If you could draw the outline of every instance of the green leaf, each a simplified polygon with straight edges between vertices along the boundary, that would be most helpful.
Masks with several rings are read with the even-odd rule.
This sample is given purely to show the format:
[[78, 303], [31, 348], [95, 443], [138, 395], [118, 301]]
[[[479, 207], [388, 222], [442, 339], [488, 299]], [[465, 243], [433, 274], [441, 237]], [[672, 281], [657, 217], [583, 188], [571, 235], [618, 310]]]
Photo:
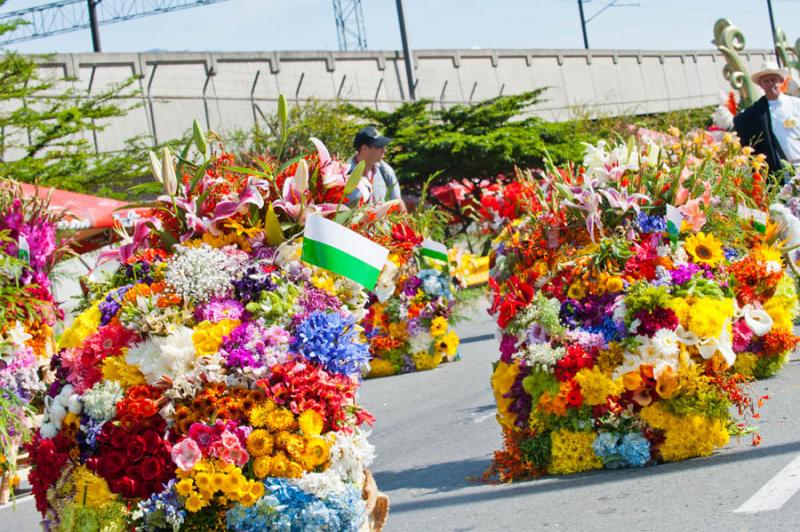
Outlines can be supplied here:
[[344, 188], [343, 194], [346, 196], [353, 192], [357, 186], [362, 176], [365, 169], [365, 161], [362, 160], [356, 165], [348, 179]]
[[162, 184], [158, 182], [149, 182], [145, 183], [142, 183], [132, 186], [127, 189], [127, 192], [132, 195], [148, 194], [152, 194], [157, 195], [162, 191]]
[[198, 150], [202, 155], [205, 160], [207, 153], [207, 145], [206, 134], [202, 129], [198, 120], [195, 119], [193, 122], [193, 137], [194, 143]]
[[277, 246], [284, 242], [285, 238], [280, 222], [274, 211], [273, 205], [270, 204], [266, 214], [265, 221], [266, 239], [268, 244], [272, 246]]

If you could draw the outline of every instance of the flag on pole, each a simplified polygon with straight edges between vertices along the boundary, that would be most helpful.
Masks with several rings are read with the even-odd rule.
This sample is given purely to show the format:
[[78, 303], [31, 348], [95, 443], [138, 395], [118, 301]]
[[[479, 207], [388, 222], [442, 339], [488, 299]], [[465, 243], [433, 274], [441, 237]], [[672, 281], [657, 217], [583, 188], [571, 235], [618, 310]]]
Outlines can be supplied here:
[[666, 207], [667, 233], [676, 240], [679, 235], [683, 219], [681, 212], [674, 206], [669, 204]]
[[349, 229], [335, 222], [315, 214], [307, 216], [301, 258], [308, 263], [330, 271], [352, 280], [369, 290], [374, 288], [383, 266], [390, 252], [385, 248]]
[[421, 255], [447, 263], [448, 259], [447, 248], [442, 244], [426, 237], [421, 244]]

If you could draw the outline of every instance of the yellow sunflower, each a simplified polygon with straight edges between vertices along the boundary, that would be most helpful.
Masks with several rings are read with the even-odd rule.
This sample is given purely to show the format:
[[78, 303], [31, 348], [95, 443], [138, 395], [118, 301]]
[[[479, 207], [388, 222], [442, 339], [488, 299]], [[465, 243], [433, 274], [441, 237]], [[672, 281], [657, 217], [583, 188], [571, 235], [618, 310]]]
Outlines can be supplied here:
[[721, 242], [716, 239], [711, 232], [707, 235], [702, 232], [691, 236], [686, 240], [685, 247], [686, 252], [690, 254], [695, 262], [713, 267], [724, 258]]
[[773, 261], [782, 264], [782, 251], [780, 246], [773, 245], [771, 246], [762, 244], [755, 248], [753, 252], [754, 256], [755, 256], [762, 261], [767, 262]]

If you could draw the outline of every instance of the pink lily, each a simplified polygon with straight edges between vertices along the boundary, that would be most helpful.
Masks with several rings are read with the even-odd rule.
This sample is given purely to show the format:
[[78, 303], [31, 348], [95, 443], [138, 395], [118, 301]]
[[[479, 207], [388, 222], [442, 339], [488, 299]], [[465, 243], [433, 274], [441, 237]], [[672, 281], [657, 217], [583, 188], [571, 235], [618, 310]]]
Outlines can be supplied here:
[[706, 217], [700, 208], [701, 199], [696, 198], [688, 201], [678, 209], [692, 227], [694, 231], [698, 231], [702, 228], [706, 221]]
[[576, 194], [573, 197], [575, 201], [562, 200], [562, 204], [585, 212], [586, 218], [586, 226], [592, 240], [594, 243], [594, 230], [596, 226], [602, 232], [603, 226], [600, 213], [601, 197], [590, 185], [583, 188]]
[[644, 194], [639, 193], [629, 194], [627, 190], [620, 191], [613, 189], [604, 189], [599, 191], [606, 197], [611, 208], [620, 209], [624, 215], [631, 208], [637, 213], [639, 212], [639, 200], [649, 201], [649, 197]]

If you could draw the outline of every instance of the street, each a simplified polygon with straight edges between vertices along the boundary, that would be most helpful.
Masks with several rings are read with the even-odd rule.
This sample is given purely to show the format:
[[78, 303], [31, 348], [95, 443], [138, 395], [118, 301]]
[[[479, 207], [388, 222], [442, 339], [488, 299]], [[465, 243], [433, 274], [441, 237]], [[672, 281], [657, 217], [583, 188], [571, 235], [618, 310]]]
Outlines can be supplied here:
[[[501, 442], [499, 427], [494, 419], [494, 403], [489, 385], [492, 363], [497, 357], [497, 343], [493, 335], [495, 326], [481, 304], [470, 311], [471, 320], [456, 327], [462, 339], [461, 360], [430, 371], [366, 381], [362, 388], [361, 401], [378, 419], [370, 440], [376, 447], [378, 456], [371, 468], [380, 489], [389, 495], [391, 507], [387, 531], [469, 531], [562, 529], [567, 530], [757, 530], [761, 532], [800, 529], [797, 492], [800, 485], [800, 441], [797, 418], [800, 411], [800, 358], [797, 353], [777, 377], [754, 384], [754, 392], [771, 396], [761, 411], [762, 446], [751, 447], [749, 437], [734, 441], [711, 457], [633, 470], [604, 470], [505, 485], [482, 484], [479, 480]], [[37, 529], [39, 518], [30, 495], [22, 495], [15, 506], [0, 509], [1, 529], [19, 532]]]

